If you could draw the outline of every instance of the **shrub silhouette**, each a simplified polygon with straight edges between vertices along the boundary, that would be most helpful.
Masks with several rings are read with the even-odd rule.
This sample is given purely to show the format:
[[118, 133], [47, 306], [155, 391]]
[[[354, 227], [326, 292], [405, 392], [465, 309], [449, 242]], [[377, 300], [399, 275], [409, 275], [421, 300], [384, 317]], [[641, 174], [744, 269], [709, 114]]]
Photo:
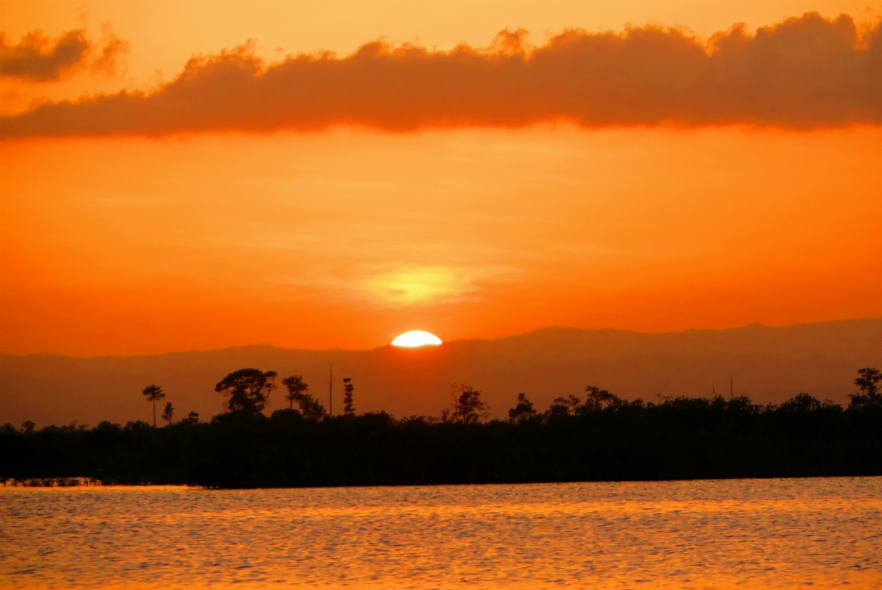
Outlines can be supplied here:
[[527, 420], [535, 417], [537, 412], [534, 408], [534, 404], [527, 398], [525, 393], [518, 393], [517, 405], [508, 411], [510, 421], [518, 421]]
[[555, 398], [546, 413], [547, 417], [564, 416], [574, 413], [579, 406], [581, 401], [580, 398], [573, 395], [569, 395], [568, 398], [561, 397]]
[[585, 414], [602, 410], [605, 407], [616, 406], [622, 404], [622, 400], [615, 395], [606, 390], [603, 390], [598, 387], [589, 385], [585, 390], [588, 394], [585, 403], [574, 408], [575, 414]]
[[489, 415], [489, 406], [480, 399], [480, 391], [476, 391], [470, 386], [463, 384], [454, 384], [453, 388], [457, 389], [459, 394], [454, 396], [453, 410], [451, 414], [451, 420], [458, 421], [467, 424], [479, 422]]
[[173, 403], [167, 401], [162, 417], [169, 425], [173, 419], [174, 413]]
[[821, 402], [809, 394], [804, 392], [798, 394], [781, 404], [779, 410], [786, 412], [800, 411], [803, 412], [816, 409], [821, 407]]
[[311, 394], [304, 394], [299, 401], [300, 410], [304, 417], [313, 420], [319, 420], [328, 414], [325, 409]]

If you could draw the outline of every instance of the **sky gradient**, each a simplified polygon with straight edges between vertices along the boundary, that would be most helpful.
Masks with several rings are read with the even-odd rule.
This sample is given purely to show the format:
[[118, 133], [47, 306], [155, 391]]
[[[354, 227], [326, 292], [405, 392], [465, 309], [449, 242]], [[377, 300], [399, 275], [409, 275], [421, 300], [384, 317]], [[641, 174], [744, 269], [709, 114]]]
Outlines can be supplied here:
[[882, 34], [878, 7], [846, 2], [625, 2], [615, 10], [600, 3], [365, 2], [258, 4], [250, 11], [237, 4], [171, 3], [5, 3], [0, 14], [0, 220], [1, 292], [0, 352], [90, 355], [148, 353], [264, 342], [306, 348], [379, 346], [410, 329], [425, 329], [445, 339], [503, 336], [548, 325], [664, 331], [882, 316], [879, 163], [882, 159]]

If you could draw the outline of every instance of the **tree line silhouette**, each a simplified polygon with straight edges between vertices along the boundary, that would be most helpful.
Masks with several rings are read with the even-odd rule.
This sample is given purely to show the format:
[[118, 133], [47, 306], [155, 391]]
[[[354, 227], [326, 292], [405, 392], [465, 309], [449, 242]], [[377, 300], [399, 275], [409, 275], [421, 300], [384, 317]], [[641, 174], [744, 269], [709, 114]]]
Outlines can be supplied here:
[[156, 404], [167, 397], [159, 385], [150, 385], [141, 392], [153, 407], [153, 425], [139, 420], [122, 426], [105, 421], [90, 429], [84, 425], [49, 426], [38, 430], [31, 420], [16, 428], [9, 424], [0, 425], [0, 479], [13, 483], [27, 480], [72, 482], [78, 478], [110, 484], [188, 484], [215, 488], [541, 482], [564, 481], [693, 479], [700, 478], [882, 475], [882, 375], [876, 368], [860, 368], [847, 408], [802, 392], [779, 405], [759, 405], [742, 395], [726, 398], [661, 397], [656, 402], [630, 401], [593, 385], [586, 387], [584, 396], [557, 397], [545, 411], [538, 411], [525, 393], [519, 393], [507, 419], [489, 419], [489, 408], [479, 391], [466, 384], [454, 384], [451, 405], [437, 417], [411, 416], [398, 419], [385, 412], [355, 415], [353, 379], [344, 378], [344, 414], [330, 415], [298, 374], [281, 379], [290, 408], [263, 414], [278, 373], [251, 368], [230, 372], [214, 388], [227, 397], [228, 411], [202, 423], [194, 411], [175, 423], [172, 402], [167, 402], [162, 417], [168, 424], [156, 428]]

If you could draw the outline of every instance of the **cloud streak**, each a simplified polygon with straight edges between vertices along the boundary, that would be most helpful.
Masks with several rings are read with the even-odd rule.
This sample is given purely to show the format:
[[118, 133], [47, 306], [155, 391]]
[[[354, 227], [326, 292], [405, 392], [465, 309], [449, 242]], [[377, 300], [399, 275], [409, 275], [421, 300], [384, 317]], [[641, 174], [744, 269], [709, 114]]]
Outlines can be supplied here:
[[26, 112], [0, 118], [0, 138], [44, 136], [162, 136], [181, 133], [307, 131], [338, 125], [352, 125], [391, 131], [482, 126], [516, 128], [544, 122], [567, 121], [586, 127], [673, 125], [687, 127], [730, 125], [755, 125], [805, 129], [862, 124], [882, 125], [882, 22], [863, 34], [847, 14], [832, 20], [811, 13], [748, 33], [742, 24], [714, 35], [706, 42], [679, 30], [649, 27], [630, 28], [621, 34], [567, 30], [538, 47], [527, 46], [525, 31], [502, 31], [488, 48], [478, 49], [463, 45], [448, 51], [434, 51], [408, 44], [396, 48], [377, 40], [342, 58], [330, 53], [293, 56], [268, 66], [244, 47], [210, 56], [192, 58], [176, 78], [150, 92], [124, 92], [40, 105]]
[[[58, 81], [75, 70], [88, 65], [94, 46], [83, 29], [76, 29], [64, 33], [53, 41], [39, 30], [34, 30], [25, 35], [17, 45], [8, 44], [5, 33], [0, 33], [0, 76], [23, 79], [34, 82], [49, 82]], [[114, 35], [108, 27], [104, 27], [104, 46], [98, 50], [99, 55], [91, 64], [92, 70], [114, 73], [119, 55], [127, 50], [128, 44]]]

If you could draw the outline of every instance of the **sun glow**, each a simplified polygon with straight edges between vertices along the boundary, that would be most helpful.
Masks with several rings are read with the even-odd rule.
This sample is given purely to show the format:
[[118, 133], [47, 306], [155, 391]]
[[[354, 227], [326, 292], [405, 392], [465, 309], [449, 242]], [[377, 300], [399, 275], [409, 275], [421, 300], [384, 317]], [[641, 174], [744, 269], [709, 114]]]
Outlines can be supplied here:
[[416, 347], [426, 345], [440, 345], [442, 342], [439, 338], [432, 334], [421, 330], [413, 330], [402, 334], [397, 337], [392, 341], [392, 345], [407, 347]]

